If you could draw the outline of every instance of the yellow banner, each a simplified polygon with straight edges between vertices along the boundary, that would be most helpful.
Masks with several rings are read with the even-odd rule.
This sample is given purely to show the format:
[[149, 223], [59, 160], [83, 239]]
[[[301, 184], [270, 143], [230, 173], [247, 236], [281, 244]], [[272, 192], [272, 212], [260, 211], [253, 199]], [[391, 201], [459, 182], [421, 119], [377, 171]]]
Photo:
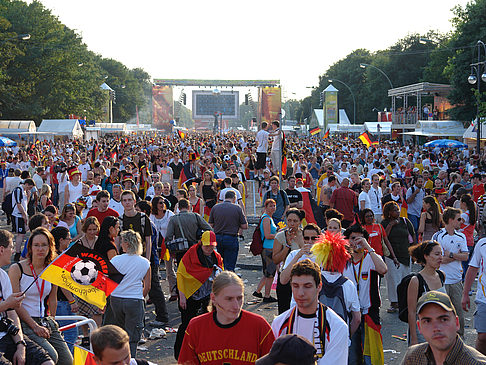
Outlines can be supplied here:
[[275, 120], [280, 120], [281, 106], [281, 89], [276, 87], [265, 87], [261, 89], [261, 101], [262, 121], [267, 121], [265, 122], [270, 123]]

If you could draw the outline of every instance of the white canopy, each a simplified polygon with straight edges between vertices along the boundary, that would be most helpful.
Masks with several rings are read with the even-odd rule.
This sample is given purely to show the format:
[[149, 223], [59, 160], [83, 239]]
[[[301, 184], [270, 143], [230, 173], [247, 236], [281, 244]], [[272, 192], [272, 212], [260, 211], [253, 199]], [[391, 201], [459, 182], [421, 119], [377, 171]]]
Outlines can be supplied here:
[[462, 122], [458, 121], [442, 120], [444, 121], [419, 121], [417, 122], [415, 130], [410, 132], [406, 132], [405, 134], [410, 135], [422, 136], [433, 137], [442, 137], [446, 138], [451, 137], [462, 137], [465, 133], [465, 129]]
[[34, 122], [29, 120], [23, 121], [1, 120], [0, 123], [0, 134], [5, 135], [9, 135], [31, 133], [36, 133], [36, 126]]
[[50, 133], [54, 136], [65, 136], [69, 138], [83, 138], [84, 133], [77, 119], [56, 119], [54, 120], [43, 120], [41, 124], [38, 129], [39, 132], [45, 132]]
[[380, 126], [380, 134], [390, 134], [391, 130], [392, 122], [365, 122], [364, 125], [364, 130], [369, 132], [373, 134], [378, 134], [378, 126]]

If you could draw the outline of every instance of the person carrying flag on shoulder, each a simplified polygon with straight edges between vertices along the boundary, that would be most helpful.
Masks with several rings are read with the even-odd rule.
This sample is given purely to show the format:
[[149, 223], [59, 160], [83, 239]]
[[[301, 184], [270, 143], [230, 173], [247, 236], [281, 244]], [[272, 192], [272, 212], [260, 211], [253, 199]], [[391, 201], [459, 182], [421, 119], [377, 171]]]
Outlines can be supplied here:
[[186, 329], [191, 319], [197, 316], [201, 312], [206, 313], [210, 298], [211, 289], [213, 281], [217, 274], [223, 270], [223, 260], [221, 256], [215, 249], [217, 245], [216, 236], [214, 232], [208, 230], [203, 233], [199, 243], [193, 246], [185, 253], [177, 270], [177, 285], [179, 292], [179, 307], [182, 322], [177, 332], [176, 340], [174, 346], [174, 358], [178, 360]]

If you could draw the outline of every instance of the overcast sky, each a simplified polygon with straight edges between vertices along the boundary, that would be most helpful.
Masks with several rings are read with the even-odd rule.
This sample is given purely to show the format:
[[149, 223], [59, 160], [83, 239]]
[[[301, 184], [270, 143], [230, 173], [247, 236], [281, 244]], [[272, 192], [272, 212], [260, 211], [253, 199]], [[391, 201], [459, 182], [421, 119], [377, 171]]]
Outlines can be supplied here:
[[388, 47], [408, 34], [417, 32], [423, 34], [432, 29], [444, 32], [451, 30], [452, 7], [457, 4], [465, 5], [468, 0], [410, 0], [406, 1], [388, 0], [340, 0], [334, 2], [327, 0], [301, 0], [297, 1], [277, 0], [208, 0], [204, 1], [198, 0], [40, 0], [44, 5], [65, 24], [78, 32], [91, 50], [105, 57], [116, 59], [130, 68], [141, 67], [154, 78], [253, 79], [280, 79], [285, 98], [301, 98], [310, 94], [309, 86], [317, 86], [319, 76], [331, 65], [357, 48], [365, 48], [374, 51]]

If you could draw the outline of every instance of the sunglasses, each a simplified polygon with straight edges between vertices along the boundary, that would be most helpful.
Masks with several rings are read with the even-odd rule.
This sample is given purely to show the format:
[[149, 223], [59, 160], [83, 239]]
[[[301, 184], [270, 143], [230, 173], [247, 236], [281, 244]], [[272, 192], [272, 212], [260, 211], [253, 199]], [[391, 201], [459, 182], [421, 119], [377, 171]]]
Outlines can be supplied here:
[[311, 237], [307, 236], [305, 236], [302, 238], [306, 241], [310, 240], [314, 241], [319, 237], [317, 236], [309, 236]]

